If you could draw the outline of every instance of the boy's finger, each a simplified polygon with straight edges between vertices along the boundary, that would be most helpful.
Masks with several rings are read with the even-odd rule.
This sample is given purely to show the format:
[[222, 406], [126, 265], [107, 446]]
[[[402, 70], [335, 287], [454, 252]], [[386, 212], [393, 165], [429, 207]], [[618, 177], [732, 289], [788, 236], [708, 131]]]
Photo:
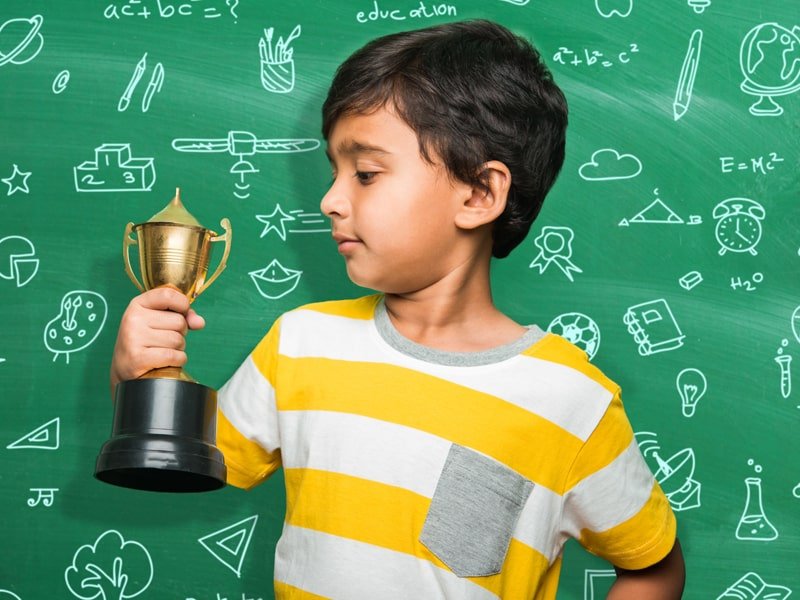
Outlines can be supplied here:
[[193, 330], [202, 329], [205, 325], [205, 321], [203, 317], [196, 313], [193, 309], [189, 309], [185, 316], [189, 329]]
[[132, 302], [137, 302], [141, 307], [157, 310], [168, 310], [183, 314], [187, 312], [190, 306], [188, 298], [180, 292], [174, 287], [163, 286], [149, 290], [134, 298]]

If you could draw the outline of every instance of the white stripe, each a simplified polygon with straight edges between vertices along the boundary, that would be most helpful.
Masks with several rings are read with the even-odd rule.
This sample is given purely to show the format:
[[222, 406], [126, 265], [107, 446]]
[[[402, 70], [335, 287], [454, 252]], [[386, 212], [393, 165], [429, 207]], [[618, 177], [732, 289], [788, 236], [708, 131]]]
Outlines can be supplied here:
[[451, 444], [445, 439], [408, 427], [357, 415], [323, 411], [280, 411], [280, 432], [285, 441], [281, 453], [284, 468], [309, 468], [349, 475], [409, 490], [428, 498], [432, 497]]
[[308, 592], [336, 600], [392, 600], [454, 598], [461, 600], [497, 600], [497, 596], [466, 579], [462, 579], [430, 562], [407, 554], [304, 528], [286, 524], [276, 549], [275, 564], [275, 579]]
[[340, 360], [389, 364], [411, 369], [500, 398], [547, 419], [584, 441], [589, 437], [607, 408], [613, 394], [586, 375], [565, 365], [521, 355], [499, 363], [481, 366], [455, 367], [429, 363], [406, 355], [389, 346], [378, 333], [373, 320], [354, 319], [301, 309], [285, 314], [282, 318], [282, 331], [279, 353], [291, 357], [318, 357]]
[[274, 391], [270, 383], [260, 372], [253, 361], [252, 356], [248, 357], [218, 392], [218, 407], [231, 424], [245, 437], [257, 443], [268, 452], [273, 452], [280, 447], [280, 440]]
[[513, 537], [545, 556], [550, 564], [560, 555], [565, 539], [559, 530], [559, 519], [561, 512], [561, 496], [542, 486], [535, 485], [523, 509], [514, 532]]
[[585, 478], [567, 493], [564, 498], [564, 517], [563, 522], [566, 532], [573, 537], [580, 537], [581, 529], [587, 529], [594, 532], [603, 532], [626, 521], [636, 515], [646, 503], [651, 495], [654, 478], [644, 460], [635, 439], [612, 463]]

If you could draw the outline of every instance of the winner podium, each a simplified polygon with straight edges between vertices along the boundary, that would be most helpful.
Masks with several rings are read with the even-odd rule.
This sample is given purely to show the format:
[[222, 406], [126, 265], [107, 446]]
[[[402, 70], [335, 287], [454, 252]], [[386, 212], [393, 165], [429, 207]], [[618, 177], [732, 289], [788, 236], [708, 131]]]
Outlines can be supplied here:
[[[226, 468], [222, 453], [216, 446], [216, 390], [195, 381], [177, 366], [153, 369], [137, 379], [120, 382], [115, 390], [112, 436], [102, 447], [96, 462], [95, 477], [106, 483], [135, 489], [168, 492], [198, 492], [219, 489], [226, 484]], [[126, 272], [140, 292], [164, 285], [174, 286], [192, 301], [209, 287], [225, 268], [232, 236], [230, 222], [226, 217], [220, 223], [225, 232], [221, 235], [203, 227], [185, 208], [180, 199], [180, 190], [176, 188], [176, 195], [166, 207], [146, 222], [138, 224], [127, 223], [123, 241], [123, 255]], [[212, 244], [216, 242], [224, 242], [223, 257], [212, 276], [206, 280]], [[140, 272], [143, 283], [138, 281], [131, 268], [129, 250], [132, 245], [138, 246]]]

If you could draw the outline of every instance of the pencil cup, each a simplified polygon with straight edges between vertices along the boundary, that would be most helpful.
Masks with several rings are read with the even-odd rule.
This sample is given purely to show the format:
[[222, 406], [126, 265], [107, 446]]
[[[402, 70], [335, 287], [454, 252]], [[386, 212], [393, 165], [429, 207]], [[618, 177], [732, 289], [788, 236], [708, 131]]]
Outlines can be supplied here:
[[293, 59], [279, 62], [270, 61], [266, 61], [262, 59], [260, 72], [262, 85], [267, 91], [275, 93], [287, 93], [293, 90], [295, 83], [295, 67]]

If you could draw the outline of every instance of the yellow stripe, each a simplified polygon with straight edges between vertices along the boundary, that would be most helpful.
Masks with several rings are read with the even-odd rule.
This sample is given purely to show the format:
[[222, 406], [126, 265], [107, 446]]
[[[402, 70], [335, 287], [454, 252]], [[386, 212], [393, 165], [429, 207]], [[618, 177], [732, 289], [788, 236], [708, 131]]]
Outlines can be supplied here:
[[[647, 502], [637, 515], [619, 525], [602, 532], [582, 531], [580, 542], [589, 551], [605, 558], [617, 566], [626, 569], [640, 569], [653, 565], [667, 555], [674, 545], [676, 534], [676, 519], [663, 492], [656, 482]], [[644, 532], [648, 532], [650, 536], [647, 542], [630, 551], [631, 541], [641, 540]]]
[[278, 319], [273, 325], [268, 332], [256, 346], [252, 353], [252, 357], [258, 370], [274, 389], [276, 385], [276, 371], [281, 323], [281, 319]]
[[[284, 469], [287, 493], [287, 523], [293, 525], [400, 552], [428, 561], [440, 568], [449, 570], [444, 563], [418, 541], [431, 501], [423, 496], [401, 488], [346, 475], [311, 469]], [[548, 567], [547, 559], [532, 548], [512, 538], [501, 574], [485, 577], [468, 578], [474, 583], [505, 599], [530, 598], [535, 584]]]
[[[244, 437], [230, 422], [220, 410], [217, 410], [217, 443], [225, 458], [227, 469], [227, 483], [240, 488], [249, 489], [256, 485], [277, 469], [280, 465], [280, 455], [278, 451], [271, 455], [260, 446]], [[260, 466], [256, 472], [252, 470], [252, 466]], [[246, 465], [251, 468], [246, 468], [241, 465]]]
[[599, 369], [589, 362], [586, 354], [577, 347], [558, 335], [548, 334], [521, 354], [556, 363], [572, 368], [588, 377], [612, 393], [616, 393], [620, 386], [604, 375]]
[[276, 600], [331, 600], [327, 597], [318, 595], [312, 593], [276, 580], [274, 583], [275, 596]]
[[380, 293], [359, 298], [347, 300], [331, 301], [307, 304], [298, 308], [297, 310], [309, 310], [326, 314], [361, 320], [365, 320], [373, 318], [376, 306], [382, 297]]
[[539, 587], [533, 600], [555, 600], [559, 581], [562, 563], [562, 556], [559, 556], [549, 568], [539, 583]]
[[566, 482], [565, 491], [570, 489], [579, 483], [584, 478], [609, 465], [618, 456], [628, 448], [633, 439], [633, 431], [624, 411], [623, 405], [617, 393], [612, 400], [606, 412], [600, 421], [592, 436], [586, 442], [570, 471]]
[[[581, 445], [581, 440], [548, 420], [501, 399], [428, 375], [393, 365], [339, 361], [319, 358], [282, 358], [278, 379], [297, 384], [294, 393], [285, 397], [278, 396], [278, 410], [323, 410], [362, 415], [424, 431], [491, 456], [534, 482], [562, 494], [565, 474]], [[527, 451], [535, 446], [536, 452]]]

